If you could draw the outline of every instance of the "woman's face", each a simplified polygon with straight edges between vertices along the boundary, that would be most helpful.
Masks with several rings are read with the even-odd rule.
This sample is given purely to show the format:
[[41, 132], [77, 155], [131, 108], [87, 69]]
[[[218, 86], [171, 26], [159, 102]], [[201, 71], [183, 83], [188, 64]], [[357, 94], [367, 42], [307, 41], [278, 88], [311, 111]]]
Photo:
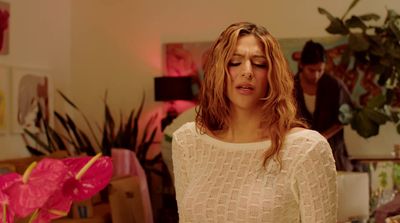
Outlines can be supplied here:
[[325, 64], [326, 63], [322, 62], [321, 63], [302, 65], [301, 66], [302, 70], [301, 75], [302, 80], [308, 83], [308, 84], [315, 85], [317, 84], [320, 78], [321, 78], [325, 71]]
[[227, 86], [227, 94], [232, 106], [242, 109], [251, 109], [258, 108], [261, 104], [260, 98], [266, 97], [267, 87], [267, 63], [264, 51], [264, 47], [261, 41], [253, 35], [246, 35], [239, 38], [233, 55], [228, 62], [228, 70], [229, 74]]

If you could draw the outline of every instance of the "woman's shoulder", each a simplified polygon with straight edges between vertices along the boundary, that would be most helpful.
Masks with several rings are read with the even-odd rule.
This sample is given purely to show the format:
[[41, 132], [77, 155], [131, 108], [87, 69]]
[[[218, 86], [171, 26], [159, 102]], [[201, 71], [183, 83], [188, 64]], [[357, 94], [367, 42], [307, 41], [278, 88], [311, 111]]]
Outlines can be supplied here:
[[297, 147], [301, 145], [310, 145], [302, 148], [312, 148], [312, 145], [315, 145], [319, 143], [327, 143], [327, 141], [325, 137], [324, 137], [318, 132], [314, 130], [303, 128], [297, 127], [292, 129], [288, 132], [287, 139], [287, 140], [290, 145], [294, 145]]
[[180, 126], [173, 134], [173, 138], [181, 139], [187, 137], [194, 137], [196, 133], [196, 125], [194, 121], [190, 122], [188, 122]]

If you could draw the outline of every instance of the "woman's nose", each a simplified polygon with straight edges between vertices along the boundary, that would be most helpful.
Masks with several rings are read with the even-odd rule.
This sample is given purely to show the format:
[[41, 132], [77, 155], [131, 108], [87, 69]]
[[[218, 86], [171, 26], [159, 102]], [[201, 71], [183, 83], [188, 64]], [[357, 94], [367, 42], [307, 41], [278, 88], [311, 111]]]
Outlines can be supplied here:
[[250, 79], [250, 81], [253, 77], [253, 71], [252, 64], [249, 62], [245, 62], [247, 63], [244, 63], [242, 72], [242, 76], [246, 78], [246, 79]]

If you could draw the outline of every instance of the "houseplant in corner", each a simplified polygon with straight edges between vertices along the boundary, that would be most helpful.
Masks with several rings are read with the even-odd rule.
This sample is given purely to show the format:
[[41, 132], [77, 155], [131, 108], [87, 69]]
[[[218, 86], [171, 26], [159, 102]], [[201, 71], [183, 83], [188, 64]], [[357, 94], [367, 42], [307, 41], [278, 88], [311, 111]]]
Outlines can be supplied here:
[[339, 18], [332, 15], [326, 10], [322, 8], [318, 8], [319, 13], [324, 15], [329, 19], [330, 23], [326, 29], [328, 33], [336, 35], [341, 35], [345, 37], [347, 41], [347, 45], [341, 58], [340, 65], [344, 67], [344, 70], [355, 72], [361, 75], [368, 75], [373, 84], [379, 85], [379, 90], [365, 99], [366, 103], [357, 105], [352, 110], [348, 107], [342, 107], [342, 121], [346, 124], [351, 124], [351, 126], [360, 135], [365, 138], [379, 134], [379, 126], [389, 121], [394, 122], [397, 126], [397, 130], [400, 134], [399, 112], [400, 104], [400, 17], [398, 13], [388, 8], [385, 20], [380, 25], [376, 25], [380, 18], [380, 16], [374, 13], [368, 13], [361, 15], [356, 15], [348, 16], [349, 13], [361, 0], [353, 0], [343, 16]]

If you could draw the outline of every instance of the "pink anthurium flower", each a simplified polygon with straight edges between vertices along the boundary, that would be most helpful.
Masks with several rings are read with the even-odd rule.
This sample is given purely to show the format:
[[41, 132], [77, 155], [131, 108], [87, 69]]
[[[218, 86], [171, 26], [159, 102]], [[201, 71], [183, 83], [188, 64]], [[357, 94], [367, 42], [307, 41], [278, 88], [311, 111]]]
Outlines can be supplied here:
[[21, 179], [21, 175], [14, 173], [10, 173], [8, 174], [0, 175], [0, 208], [1, 206], [0, 213], [0, 222], [14, 223], [14, 211], [12, 211], [9, 207], [9, 196], [3, 191], [12, 185], [20, 179]]
[[61, 189], [56, 191], [38, 211], [37, 215], [33, 216], [30, 220], [34, 223], [41, 223], [50, 222], [50, 220], [66, 216], [71, 208], [72, 201], [84, 200], [89, 198], [105, 187], [111, 179], [113, 169], [112, 168], [112, 160], [108, 157], [101, 157], [101, 152], [94, 157], [65, 158], [63, 161], [68, 168], [68, 172], [63, 182], [63, 185]]
[[22, 177], [16, 182], [5, 190], [9, 197], [10, 203], [10, 207], [18, 217], [25, 217], [44, 205], [48, 199], [57, 189], [61, 188], [64, 179], [67, 172], [67, 168], [61, 160], [47, 158], [43, 158], [36, 166], [36, 162], [32, 163], [27, 169]]
[[42, 207], [38, 210], [38, 214], [32, 218], [33, 222], [34, 223], [42, 223], [49, 222], [53, 219], [61, 218], [62, 217], [67, 216], [72, 204], [72, 200], [70, 196], [66, 195], [64, 195], [62, 189], [59, 189], [54, 193]]
[[73, 201], [81, 201], [87, 199], [91, 197], [97, 193], [107, 185], [111, 179], [113, 171], [112, 161], [110, 157], [101, 157], [101, 152], [92, 158], [90, 157], [68, 158], [64, 159], [63, 161], [66, 166], [68, 166], [69, 170], [68, 176], [63, 188], [64, 194], [67, 194], [71, 196]]

